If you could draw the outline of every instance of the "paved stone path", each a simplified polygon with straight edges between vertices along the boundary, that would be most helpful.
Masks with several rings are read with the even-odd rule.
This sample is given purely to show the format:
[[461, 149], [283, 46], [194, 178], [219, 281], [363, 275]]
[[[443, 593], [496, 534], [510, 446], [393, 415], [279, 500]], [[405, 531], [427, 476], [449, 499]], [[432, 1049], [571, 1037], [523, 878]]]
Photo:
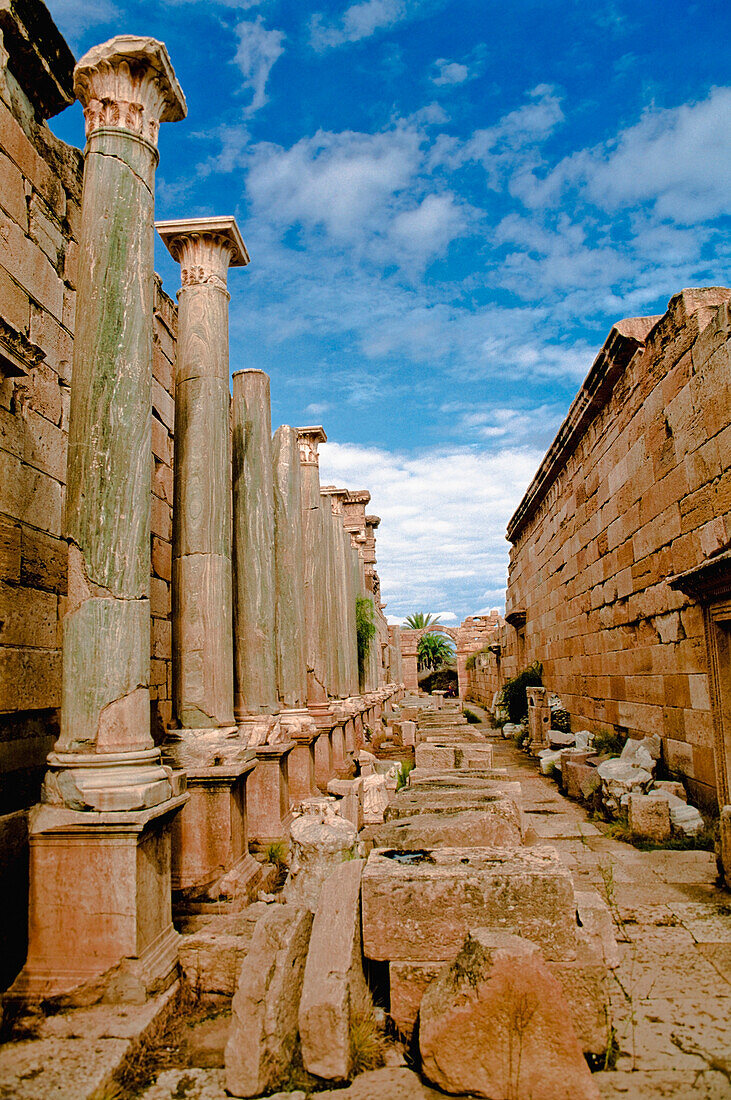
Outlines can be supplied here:
[[538, 773], [536, 762], [499, 737], [492, 736], [495, 767], [508, 767], [510, 779], [518, 779], [522, 785], [526, 824], [541, 840], [554, 845], [574, 876], [577, 889], [597, 888], [609, 903], [616, 921], [621, 960], [611, 984], [616, 1039], [620, 1049], [615, 1071], [594, 1075], [604, 1100], [665, 1100], [726, 1100], [731, 1097], [731, 893], [718, 888], [715, 858], [710, 852], [642, 851], [605, 835], [601, 827], [590, 822], [585, 808], [564, 797], [552, 780]]

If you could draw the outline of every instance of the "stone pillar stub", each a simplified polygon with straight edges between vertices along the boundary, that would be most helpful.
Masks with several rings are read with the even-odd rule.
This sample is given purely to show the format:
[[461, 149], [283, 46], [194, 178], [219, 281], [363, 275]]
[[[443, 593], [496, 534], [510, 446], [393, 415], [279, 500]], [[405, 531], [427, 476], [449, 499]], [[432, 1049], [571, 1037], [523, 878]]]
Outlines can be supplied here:
[[270, 378], [259, 369], [234, 372], [232, 410], [233, 434], [234, 585], [235, 589], [234, 645], [235, 653], [235, 718], [247, 729], [250, 743], [260, 743], [268, 737], [262, 716], [275, 716], [279, 711], [276, 671], [274, 520], [270, 394]]
[[155, 226], [174, 259], [181, 264], [175, 387], [175, 447], [173, 529], [173, 666], [174, 712], [181, 727], [191, 729], [233, 726], [233, 663], [232, 528], [230, 474], [231, 469], [227, 271], [229, 266], [244, 267], [250, 260], [234, 217], [217, 217], [158, 222]]
[[150, 735], [149, 680], [150, 658], [150, 431], [154, 247], [154, 181], [159, 123], [184, 118], [187, 106], [163, 44], [154, 39], [122, 35], [90, 50], [75, 67], [75, 90], [84, 110], [87, 140], [82, 202], [67, 474], [65, 529], [69, 546], [68, 607], [64, 622], [61, 735], [50, 758], [44, 800], [78, 809], [112, 810], [144, 809], [171, 797], [171, 784]]

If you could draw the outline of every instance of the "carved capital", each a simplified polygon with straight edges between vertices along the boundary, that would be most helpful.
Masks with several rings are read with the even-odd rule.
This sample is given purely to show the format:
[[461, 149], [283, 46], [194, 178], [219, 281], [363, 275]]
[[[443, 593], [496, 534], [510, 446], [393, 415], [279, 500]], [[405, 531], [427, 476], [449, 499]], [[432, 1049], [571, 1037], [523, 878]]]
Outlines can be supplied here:
[[326, 434], [321, 426], [310, 426], [297, 429], [300, 458], [301, 465], [309, 465], [318, 466], [319, 462], [318, 447], [320, 443], [328, 441]]
[[173, 258], [181, 264], [181, 281], [183, 289], [198, 285], [214, 285], [226, 290], [228, 268], [246, 266], [249, 262], [249, 256], [234, 217], [212, 217], [187, 220], [163, 221], [156, 223], [156, 228]]
[[185, 97], [176, 78], [165, 45], [155, 39], [126, 35], [120, 35], [88, 51], [74, 68], [74, 91], [84, 110], [87, 140], [99, 129], [112, 129], [130, 133], [145, 139], [156, 148], [160, 122], [182, 120], [187, 112]]

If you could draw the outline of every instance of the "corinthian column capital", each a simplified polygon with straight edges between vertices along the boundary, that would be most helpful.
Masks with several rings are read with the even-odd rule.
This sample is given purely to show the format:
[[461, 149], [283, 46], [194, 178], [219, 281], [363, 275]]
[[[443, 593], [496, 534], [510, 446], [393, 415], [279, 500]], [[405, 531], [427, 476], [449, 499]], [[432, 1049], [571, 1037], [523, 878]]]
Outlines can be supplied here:
[[74, 72], [74, 91], [84, 110], [87, 140], [98, 130], [123, 131], [143, 138], [156, 148], [160, 122], [181, 120], [187, 113], [186, 101], [171, 64], [165, 45], [153, 38], [121, 35], [89, 50], [76, 65]]
[[239, 229], [233, 216], [176, 220], [156, 222], [156, 228], [173, 258], [180, 263], [182, 289], [199, 285], [212, 285], [226, 289], [228, 267], [246, 267], [250, 259]]
[[327, 436], [322, 426], [309, 426], [307, 427], [301, 427], [297, 429], [299, 451], [301, 465], [319, 466], [318, 448], [319, 444], [327, 441]]

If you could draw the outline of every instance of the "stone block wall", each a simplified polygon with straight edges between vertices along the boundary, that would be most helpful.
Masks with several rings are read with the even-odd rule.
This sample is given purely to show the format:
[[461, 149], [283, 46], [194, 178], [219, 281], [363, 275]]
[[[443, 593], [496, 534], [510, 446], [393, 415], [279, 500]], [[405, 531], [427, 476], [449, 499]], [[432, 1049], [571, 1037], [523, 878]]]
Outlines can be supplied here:
[[708, 663], [701, 606], [668, 585], [668, 578], [698, 566], [731, 545], [731, 290], [709, 287], [676, 294], [661, 318], [637, 318], [618, 323], [611, 333], [507, 530], [512, 545], [506, 607], [508, 626], [504, 655], [517, 669], [538, 658], [544, 665], [544, 684], [560, 695], [577, 728], [617, 730], [633, 736], [660, 734], [667, 766], [684, 776], [699, 802], [714, 803], [716, 786]]

